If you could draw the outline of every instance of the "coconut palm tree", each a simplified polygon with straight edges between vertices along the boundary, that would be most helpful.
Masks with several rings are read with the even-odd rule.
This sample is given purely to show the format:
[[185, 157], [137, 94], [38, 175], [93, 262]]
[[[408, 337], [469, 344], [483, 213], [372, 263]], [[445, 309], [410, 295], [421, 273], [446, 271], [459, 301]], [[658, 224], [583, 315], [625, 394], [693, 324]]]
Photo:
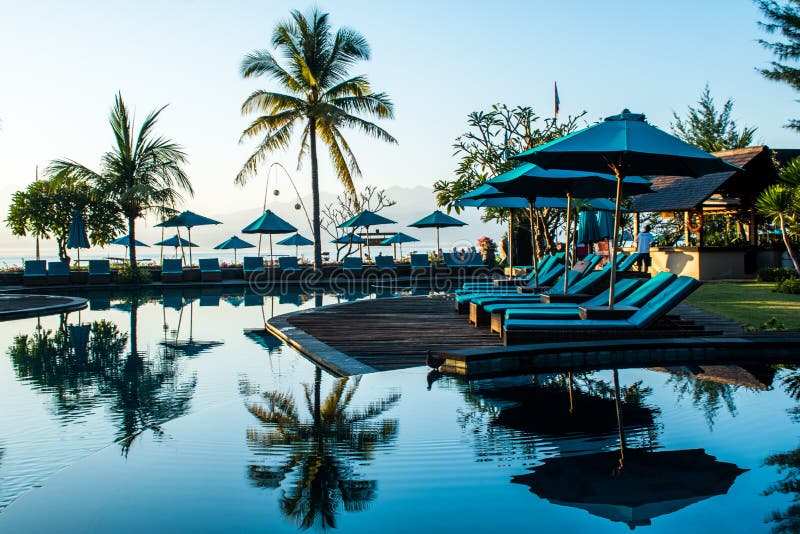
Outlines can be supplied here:
[[186, 155], [181, 146], [169, 139], [155, 135], [153, 131], [159, 116], [166, 106], [153, 111], [143, 121], [137, 135], [134, 125], [120, 93], [118, 93], [109, 120], [115, 139], [115, 147], [103, 155], [99, 173], [73, 160], [53, 160], [47, 168], [48, 174], [74, 177], [93, 183], [102, 197], [113, 201], [127, 220], [131, 245], [129, 249], [131, 267], [136, 265], [135, 220], [151, 213], [159, 214], [169, 211], [183, 200], [179, 189], [193, 196], [192, 186], [182, 167], [187, 161]]
[[290, 19], [278, 24], [273, 31], [272, 45], [286, 61], [283, 67], [268, 50], [253, 50], [242, 60], [241, 73], [246, 79], [263, 75], [279, 83], [283, 92], [257, 90], [246, 99], [241, 108], [243, 114], [261, 114], [243, 131], [242, 138], [261, 137], [261, 142], [243, 166], [235, 181], [242, 185], [257, 172], [258, 166], [273, 151], [287, 148], [295, 128], [302, 127], [298, 169], [306, 155], [310, 159], [313, 208], [314, 259], [316, 267], [321, 267], [321, 252], [319, 182], [317, 151], [318, 138], [327, 146], [334, 170], [345, 188], [355, 196], [354, 176], [361, 175], [358, 163], [342, 132], [342, 128], [355, 128], [375, 138], [392, 143], [397, 141], [382, 128], [356, 115], [363, 114], [379, 118], [393, 118], [393, 106], [387, 94], [372, 92], [368, 79], [362, 75], [350, 77], [348, 71], [356, 62], [370, 59], [370, 48], [365, 38], [353, 29], [341, 28], [334, 32], [328, 22], [328, 14], [314, 10], [307, 16], [292, 10]]
[[786, 247], [794, 268], [799, 275], [800, 273], [800, 263], [789, 239], [786, 226], [788, 221], [797, 213], [799, 205], [797, 190], [789, 185], [779, 184], [775, 184], [766, 188], [757, 199], [755, 205], [758, 210], [763, 214], [773, 219], [775, 223], [779, 225], [783, 241]]

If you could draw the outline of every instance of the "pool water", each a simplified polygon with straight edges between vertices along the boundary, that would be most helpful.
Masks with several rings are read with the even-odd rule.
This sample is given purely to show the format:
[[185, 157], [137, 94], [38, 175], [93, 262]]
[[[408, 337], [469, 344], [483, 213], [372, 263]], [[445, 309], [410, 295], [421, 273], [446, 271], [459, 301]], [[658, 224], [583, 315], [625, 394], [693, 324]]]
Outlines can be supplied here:
[[68, 314], [0, 323], [0, 507], [0, 532], [193, 531], [287, 532], [336, 529], [346, 532], [477, 532], [513, 528], [544, 531], [611, 532], [635, 528], [655, 532], [717, 532], [794, 531], [800, 528], [800, 426], [800, 369], [774, 364], [743, 367], [714, 366], [676, 369], [626, 369], [588, 373], [521, 376], [466, 382], [417, 368], [339, 379], [320, 370], [292, 349], [260, 331], [265, 317], [368, 295], [358, 294], [273, 295], [191, 294], [174, 291], [167, 294], [90, 294], [91, 309]]

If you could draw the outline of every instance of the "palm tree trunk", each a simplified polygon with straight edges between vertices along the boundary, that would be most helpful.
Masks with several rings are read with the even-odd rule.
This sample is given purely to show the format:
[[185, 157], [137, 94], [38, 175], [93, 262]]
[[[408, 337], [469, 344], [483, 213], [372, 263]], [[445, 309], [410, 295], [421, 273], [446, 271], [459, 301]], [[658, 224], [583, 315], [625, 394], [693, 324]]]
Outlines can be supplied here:
[[320, 202], [319, 181], [316, 142], [316, 132], [315, 119], [310, 117], [309, 122], [310, 156], [311, 161], [312, 187], [312, 215], [313, 229], [314, 251], [314, 269], [322, 269], [321, 240]]
[[791, 260], [794, 268], [797, 273], [800, 274], [800, 264], [797, 257], [795, 252], [788, 238], [785, 226], [784, 219], [782, 213], [779, 217], [780, 221], [782, 237], [788, 253]]
[[137, 266], [136, 256], [135, 233], [135, 217], [128, 216], [129, 238], [129, 257], [131, 269]]

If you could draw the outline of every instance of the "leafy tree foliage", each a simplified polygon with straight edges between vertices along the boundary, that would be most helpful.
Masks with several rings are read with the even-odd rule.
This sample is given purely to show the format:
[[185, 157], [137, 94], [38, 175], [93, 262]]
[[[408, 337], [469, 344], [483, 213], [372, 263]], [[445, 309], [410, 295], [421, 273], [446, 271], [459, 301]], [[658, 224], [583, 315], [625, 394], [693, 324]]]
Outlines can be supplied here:
[[[586, 116], [586, 111], [563, 122], [538, 116], [532, 107], [520, 106], [511, 108], [504, 104], [494, 104], [489, 111], [476, 111], [468, 115], [468, 131], [458, 137], [453, 145], [454, 155], [460, 158], [453, 180], [439, 180], [433, 185], [438, 205], [459, 213], [463, 208], [454, 205], [459, 197], [476, 188], [492, 177], [512, 169], [518, 165], [517, 161], [509, 158], [513, 155], [556, 139], [576, 130], [580, 119]], [[540, 233], [544, 240], [541, 249], [553, 247], [559, 215], [556, 210], [544, 208], [536, 210]], [[507, 220], [508, 210], [487, 208], [483, 220]]]
[[114, 148], [102, 155], [100, 171], [95, 171], [72, 160], [53, 160], [46, 170], [52, 176], [60, 176], [90, 183], [96, 188], [100, 197], [112, 201], [127, 220], [131, 245], [129, 249], [131, 265], [136, 265], [135, 221], [150, 213], [171, 214], [176, 206], [182, 201], [181, 190], [193, 195], [192, 186], [183, 169], [187, 159], [182, 147], [169, 139], [155, 135], [153, 131], [165, 106], [150, 113], [142, 123], [137, 135], [127, 108], [124, 103], [121, 94], [117, 94], [109, 119], [114, 136]]
[[349, 77], [349, 70], [356, 62], [370, 59], [370, 48], [364, 36], [350, 28], [341, 28], [334, 32], [328, 21], [328, 14], [314, 10], [307, 16], [292, 10], [290, 19], [278, 24], [273, 31], [272, 45], [286, 61], [282, 66], [274, 55], [266, 50], [256, 50], [246, 55], [241, 65], [241, 76], [250, 78], [263, 75], [279, 84], [283, 92], [255, 91], [244, 102], [241, 109], [243, 114], [259, 114], [243, 132], [242, 139], [258, 137], [262, 140], [238, 174], [235, 182], [243, 184], [258, 171], [258, 167], [273, 151], [287, 148], [298, 125], [302, 128], [298, 169], [307, 155], [311, 164], [312, 210], [315, 267], [321, 267], [321, 229], [317, 151], [318, 138], [326, 145], [335, 172], [349, 194], [357, 198], [353, 177], [361, 174], [356, 158], [342, 132], [342, 128], [355, 128], [372, 137], [395, 144], [395, 138], [378, 126], [361, 118], [358, 114], [384, 119], [393, 118], [393, 105], [386, 93], [373, 92], [365, 75]]
[[706, 85], [696, 107], [689, 106], [686, 119], [682, 119], [677, 113], [673, 112], [675, 123], [671, 124], [672, 132], [685, 141], [708, 152], [747, 147], [752, 143], [757, 127], [744, 127], [740, 129], [731, 117], [733, 105], [733, 100], [729, 99], [724, 103], [721, 110], [718, 109], [710, 92], [710, 87]]
[[100, 194], [88, 183], [66, 176], [57, 176], [30, 184], [26, 189], [14, 193], [6, 222], [14, 235], [21, 236], [30, 235], [41, 238], [55, 238], [58, 248], [61, 261], [70, 261], [66, 247], [73, 211], [78, 211], [83, 215], [91, 244], [101, 246], [111, 241], [124, 227], [124, 222], [114, 203]]
[[[796, 90], [800, 90], [800, 68], [794, 67], [790, 63], [796, 64], [800, 58], [800, 2], [796, 0], [789, 0], [784, 3], [780, 3], [774, 0], [757, 0], [757, 4], [766, 19], [766, 22], [759, 22], [760, 27], [770, 34], [778, 34], [784, 39], [773, 42], [761, 39], [759, 43], [776, 57], [777, 61], [772, 61], [769, 68], [760, 69], [761, 74], [768, 79], [787, 84]], [[800, 131], [800, 120], [792, 119], [787, 124], [788, 128]]]
[[[356, 194], [346, 191], [342, 194], [337, 196], [336, 201], [328, 204], [322, 210], [322, 227], [331, 239], [335, 241], [356, 230], [355, 228], [338, 228], [339, 225], [354, 217], [362, 210], [368, 210], [376, 213], [388, 207], [394, 206], [396, 202], [387, 196], [384, 190], [371, 185], [365, 187], [362, 191]], [[336, 244], [336, 260], [337, 262], [344, 251], [344, 257], [350, 256], [357, 247], [351, 242]]]

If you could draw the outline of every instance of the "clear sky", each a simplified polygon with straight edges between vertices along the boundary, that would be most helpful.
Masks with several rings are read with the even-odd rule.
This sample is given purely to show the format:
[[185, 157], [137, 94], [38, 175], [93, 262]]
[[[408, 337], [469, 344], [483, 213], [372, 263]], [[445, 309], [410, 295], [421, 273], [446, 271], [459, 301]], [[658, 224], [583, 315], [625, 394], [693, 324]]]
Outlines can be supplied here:
[[[354, 132], [349, 135], [364, 172], [363, 184], [429, 186], [437, 179], [450, 177], [455, 164], [450, 144], [465, 128], [465, 115], [497, 102], [531, 105], [545, 117], [553, 112], [553, 81], [558, 81], [562, 116], [587, 110], [592, 120], [626, 108], [645, 113], [652, 122], [667, 129], [674, 109], [682, 113], [697, 100], [707, 81], [716, 100], [735, 99], [734, 114], [740, 124], [758, 126], [757, 140], [775, 147], [799, 147], [798, 135], [782, 127], [788, 118], [800, 115], [790, 88], [764, 80], [755, 70], [772, 59], [758, 44], [760, 14], [751, 0], [597, 1], [387, 1], [340, 0], [319, 3], [335, 27], [346, 25], [361, 31], [372, 45], [373, 59], [357, 66], [353, 73], [367, 73], [375, 89], [388, 92], [396, 104], [396, 119], [382, 124], [400, 141], [398, 146], [383, 145]], [[185, 146], [191, 161], [189, 169], [197, 194], [186, 206], [201, 213], [218, 214], [259, 206], [264, 176], [242, 190], [232, 180], [254, 144], [239, 145], [238, 137], [247, 120], [238, 113], [242, 100], [256, 87], [273, 87], [268, 80], [242, 81], [237, 69], [245, 52], [269, 46], [271, 29], [293, 9], [308, 10], [312, 2], [256, 1], [9, 1], [0, 1], [0, 173], [0, 213], [4, 218], [10, 193], [33, 180], [34, 167], [57, 157], [68, 157], [94, 167], [112, 140], [106, 117], [118, 89], [140, 119], [154, 107], [169, 103], [158, 130]], [[275, 155], [293, 171], [303, 194], [308, 194], [308, 167], [295, 173], [295, 153]], [[340, 189], [327, 166], [323, 166], [322, 189], [336, 193]]]

